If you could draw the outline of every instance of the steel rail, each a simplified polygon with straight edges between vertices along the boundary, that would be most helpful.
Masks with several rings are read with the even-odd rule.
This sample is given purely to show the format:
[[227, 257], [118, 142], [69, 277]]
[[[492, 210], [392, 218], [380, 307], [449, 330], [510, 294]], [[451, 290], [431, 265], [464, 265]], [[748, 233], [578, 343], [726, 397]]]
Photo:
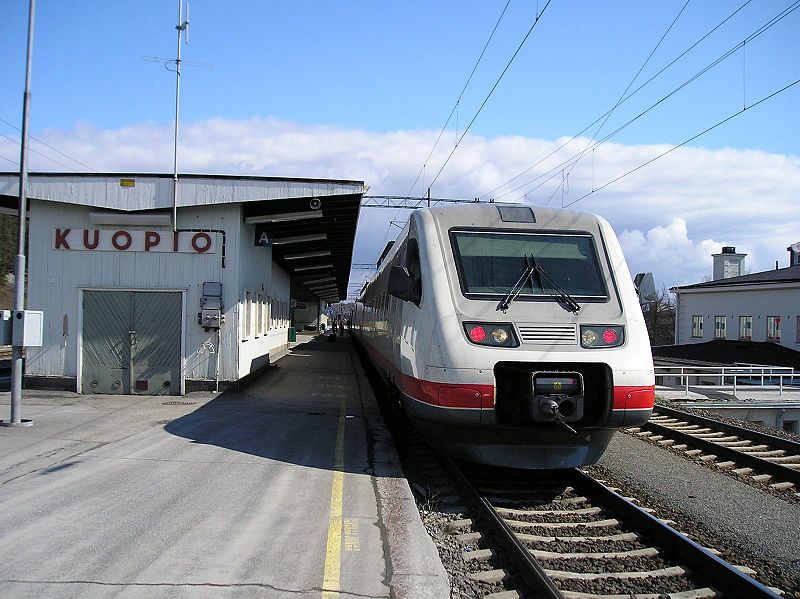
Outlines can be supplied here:
[[[761, 457], [750, 455], [733, 447], [722, 445], [708, 439], [697, 437], [692, 434], [650, 421], [638, 428], [668, 437], [692, 447], [736, 463], [742, 467], [747, 467], [794, 484], [800, 488], [800, 470], [793, 469]], [[672, 416], [691, 423], [701, 425], [737, 436], [742, 439], [757, 442], [800, 455], [800, 444], [766, 434], [712, 420], [659, 406], [653, 411], [660, 414]]]
[[571, 473], [575, 488], [583, 490], [586, 494], [607, 507], [630, 527], [650, 537], [663, 547], [673, 551], [675, 555], [697, 574], [713, 581], [718, 589], [729, 596], [745, 599], [766, 598], [776, 599], [780, 597], [768, 588], [674, 529], [583, 472], [575, 468]]
[[536, 596], [546, 599], [565, 599], [563, 595], [552, 580], [510, 528], [496, 512], [491, 505], [479, 492], [467, 478], [458, 466], [448, 457], [440, 455], [441, 461], [453, 477], [457, 480], [463, 491], [477, 508], [482, 519], [494, 529], [498, 542], [506, 553], [506, 555], [518, 571], [519, 575], [532, 590], [536, 591]]
[[745, 435], [747, 439], [769, 445], [777, 449], [781, 449], [795, 453], [800, 455], [800, 442], [798, 442], [757, 431], [722, 422], [676, 409], [660, 405], [656, 405], [653, 410], [655, 414], [663, 415], [681, 419], [693, 424], [697, 424], [714, 428], [723, 432]]

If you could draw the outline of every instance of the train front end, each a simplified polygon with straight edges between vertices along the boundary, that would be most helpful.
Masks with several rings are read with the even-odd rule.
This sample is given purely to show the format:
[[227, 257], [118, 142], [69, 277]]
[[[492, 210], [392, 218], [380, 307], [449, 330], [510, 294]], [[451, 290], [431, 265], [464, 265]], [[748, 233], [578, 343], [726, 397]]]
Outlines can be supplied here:
[[594, 463], [601, 457], [615, 429], [645, 423], [651, 414], [654, 398], [653, 367], [647, 332], [638, 299], [616, 235], [605, 220], [590, 214], [522, 207], [489, 206], [470, 211], [445, 210], [420, 217], [420, 229], [437, 235], [441, 255], [431, 252], [429, 268], [442, 274], [432, 278], [430, 299], [433, 305], [428, 346], [415, 359], [421, 378], [437, 385], [435, 402], [411, 402], [419, 426], [454, 456], [485, 463], [525, 468], [569, 468]]

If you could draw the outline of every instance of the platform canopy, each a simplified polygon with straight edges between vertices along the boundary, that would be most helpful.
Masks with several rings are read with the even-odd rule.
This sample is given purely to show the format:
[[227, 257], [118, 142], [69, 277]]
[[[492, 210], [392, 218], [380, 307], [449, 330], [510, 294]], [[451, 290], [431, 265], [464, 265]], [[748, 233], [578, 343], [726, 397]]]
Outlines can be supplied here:
[[[242, 204], [245, 223], [256, 226], [254, 245], [271, 245], [273, 258], [291, 275], [293, 300], [308, 301], [318, 297], [333, 303], [346, 298], [355, 233], [364, 186], [364, 182], [345, 180], [182, 174], [178, 177], [177, 209], [225, 204]], [[165, 214], [165, 224], [169, 224], [174, 202], [173, 175], [116, 173], [29, 173], [27, 195], [29, 199], [82, 205], [102, 211], [123, 212], [129, 214]], [[19, 184], [19, 173], [0, 173], [0, 212], [17, 215]]]

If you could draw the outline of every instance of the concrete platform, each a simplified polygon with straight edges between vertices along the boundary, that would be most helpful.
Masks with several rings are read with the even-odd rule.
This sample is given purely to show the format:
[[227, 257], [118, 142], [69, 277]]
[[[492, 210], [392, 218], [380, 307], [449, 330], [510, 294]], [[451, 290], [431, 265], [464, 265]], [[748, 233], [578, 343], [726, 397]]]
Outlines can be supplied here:
[[[24, 391], [22, 417], [35, 420], [31, 428], [0, 428], [0, 596], [17, 598], [108, 597], [353, 597], [448, 598], [450, 585], [433, 543], [426, 533], [369, 386], [350, 341], [345, 336], [332, 343], [324, 337], [301, 336], [291, 352], [242, 394], [197, 393], [182, 397], [95, 396]], [[9, 393], [1, 393], [0, 409], [7, 418]]]

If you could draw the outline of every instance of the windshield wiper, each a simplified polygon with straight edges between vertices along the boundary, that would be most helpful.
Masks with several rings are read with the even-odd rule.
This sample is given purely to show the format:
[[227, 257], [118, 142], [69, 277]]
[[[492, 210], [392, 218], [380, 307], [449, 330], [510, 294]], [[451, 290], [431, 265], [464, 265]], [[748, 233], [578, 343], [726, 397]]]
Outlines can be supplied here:
[[573, 297], [557, 283], [555, 279], [550, 275], [540, 266], [536, 264], [533, 255], [531, 255], [531, 260], [534, 266], [534, 270], [538, 277], [539, 282], [544, 292], [544, 287], [541, 283], [541, 278], [545, 278], [554, 290], [555, 291], [549, 293], [553, 296], [558, 297], [569, 308], [572, 313], [577, 314], [581, 309], [581, 307]]
[[[518, 296], [522, 289], [535, 271], [536, 266], [532, 256], [524, 255], [526, 267], [517, 281], [499, 303], [497, 309], [505, 313], [514, 299]], [[541, 280], [538, 281], [541, 287]]]
[[522, 289], [531, 277], [535, 275], [536, 281], [544, 293], [545, 289], [542, 280], [545, 279], [553, 290], [548, 292], [551, 296], [559, 298], [569, 309], [572, 313], [577, 314], [581, 309], [581, 307], [574, 298], [557, 283], [554, 278], [550, 275], [540, 266], [536, 263], [535, 258], [532, 253], [530, 256], [525, 255], [526, 267], [519, 279], [498, 305], [498, 309], [505, 313], [512, 302], [518, 296]]

